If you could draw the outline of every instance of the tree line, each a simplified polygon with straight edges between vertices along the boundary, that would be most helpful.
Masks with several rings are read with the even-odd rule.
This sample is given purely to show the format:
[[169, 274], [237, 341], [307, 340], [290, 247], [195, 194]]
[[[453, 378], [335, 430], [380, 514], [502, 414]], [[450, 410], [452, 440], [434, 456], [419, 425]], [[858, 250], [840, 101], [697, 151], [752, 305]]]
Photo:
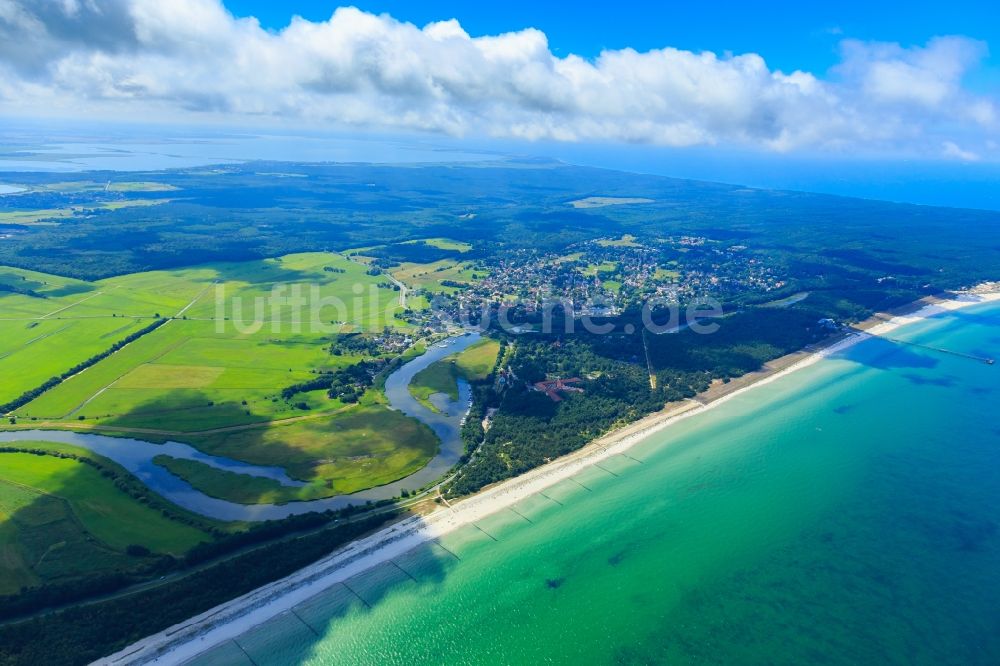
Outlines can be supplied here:
[[16, 398], [6, 403], [0, 405], [0, 413], [8, 413], [21, 407], [30, 402], [42, 394], [58, 385], [70, 377], [90, 367], [119, 350], [128, 344], [153, 331], [168, 321], [166, 318], [161, 318], [118, 341], [106, 350], [89, 358], [60, 374], [49, 379], [41, 385], [22, 394]]

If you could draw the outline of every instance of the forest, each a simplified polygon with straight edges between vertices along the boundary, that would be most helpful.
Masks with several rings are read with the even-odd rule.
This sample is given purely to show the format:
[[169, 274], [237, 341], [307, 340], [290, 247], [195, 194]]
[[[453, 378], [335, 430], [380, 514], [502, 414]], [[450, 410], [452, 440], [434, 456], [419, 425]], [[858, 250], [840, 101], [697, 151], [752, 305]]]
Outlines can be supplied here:
[[[501, 388], [489, 387], [476, 403], [499, 408], [487, 433], [468, 425], [473, 435], [482, 437], [482, 448], [461, 470], [447, 490], [457, 496], [470, 493], [497, 481], [516, 476], [557, 457], [576, 450], [615, 427], [623, 425], [663, 408], [665, 404], [690, 398], [707, 389], [713, 380], [727, 381], [760, 368], [765, 363], [827, 337], [830, 333], [816, 324], [821, 312], [809, 307], [782, 309], [749, 308], [718, 319], [719, 330], [708, 336], [687, 329], [674, 334], [652, 335], [637, 326], [631, 335], [620, 331], [633, 322], [626, 317], [615, 321], [619, 332], [602, 335], [586, 333], [512, 336], [514, 352], [508, 367], [516, 377]], [[558, 402], [528, 385], [547, 379], [580, 377], [582, 392], [564, 392]], [[656, 376], [656, 388], [651, 387], [649, 368]]]
[[[35, 222], [5, 225], [0, 264], [91, 280], [145, 270], [278, 256], [289, 252], [381, 247], [365, 251], [386, 266], [413, 260], [427, 262], [460, 254], [457, 250], [408, 241], [444, 236], [472, 246], [464, 257], [496, 260], [513, 251], [563, 251], [567, 246], [599, 237], [630, 234], [640, 242], [655, 244], [666, 236], [694, 235], [754, 247], [763, 259], [789, 272], [799, 289], [865, 288], [873, 301], [895, 285], [875, 281], [890, 275], [904, 283], [906, 291], [952, 289], [995, 277], [1000, 269], [1000, 214], [989, 211], [928, 207], [796, 192], [764, 190], [566, 165], [558, 162], [510, 159], [475, 167], [438, 166], [408, 167], [250, 162], [207, 173], [199, 169], [129, 174], [128, 178], [170, 187], [140, 194], [149, 205], [96, 208], [110, 197], [124, 196], [94, 188], [60, 194], [46, 191], [44, 205], [55, 224], [44, 224], [46, 212], [41, 210]], [[568, 203], [588, 194], [647, 197], [654, 201], [640, 205], [575, 209]], [[29, 194], [0, 196], [0, 222], [40, 207]], [[46, 186], [66, 179], [61, 174], [21, 173], [9, 177], [27, 186]], [[101, 183], [123, 177], [113, 172], [91, 172], [78, 175], [81, 181]], [[279, 179], [265, 174], [279, 169], [305, 177]]]

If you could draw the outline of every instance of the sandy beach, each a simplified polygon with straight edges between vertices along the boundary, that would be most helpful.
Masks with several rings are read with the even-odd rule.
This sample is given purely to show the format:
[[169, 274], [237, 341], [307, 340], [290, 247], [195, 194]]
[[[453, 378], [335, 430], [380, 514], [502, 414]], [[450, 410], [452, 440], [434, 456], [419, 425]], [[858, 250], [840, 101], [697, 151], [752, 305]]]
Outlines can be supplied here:
[[419, 545], [488, 516], [576, 474], [584, 468], [627, 451], [637, 443], [679, 421], [707, 411], [744, 392], [766, 384], [844, 350], [872, 336], [885, 335], [902, 326], [966, 306], [1000, 300], [1000, 283], [989, 283], [947, 299], [929, 298], [897, 313], [878, 314], [820, 348], [798, 352], [768, 363], [763, 369], [722, 385], [721, 381], [694, 400], [668, 405], [666, 409], [612, 432], [580, 450], [513, 479], [501, 483], [424, 516], [411, 517], [353, 543], [290, 576], [270, 584], [145, 639], [97, 663], [108, 664], [181, 663], [214, 646], [229, 640], [306, 600], [330, 586], [398, 556]]

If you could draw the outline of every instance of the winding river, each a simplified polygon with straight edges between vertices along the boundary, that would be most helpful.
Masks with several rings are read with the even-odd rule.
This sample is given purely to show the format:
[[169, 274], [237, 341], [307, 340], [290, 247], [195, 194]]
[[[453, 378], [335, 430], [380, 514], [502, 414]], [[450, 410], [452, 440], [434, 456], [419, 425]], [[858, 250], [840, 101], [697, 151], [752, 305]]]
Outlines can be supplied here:
[[440, 439], [439, 453], [420, 470], [395, 482], [350, 494], [310, 501], [294, 502], [280, 505], [270, 504], [245, 505], [210, 497], [152, 461], [158, 454], [199, 462], [221, 470], [276, 480], [286, 486], [302, 486], [307, 485], [289, 477], [283, 468], [258, 466], [228, 458], [206, 454], [186, 444], [171, 441], [161, 444], [130, 438], [60, 430], [30, 430], [0, 431], [0, 443], [27, 441], [48, 441], [78, 446], [115, 461], [134, 475], [151, 489], [179, 506], [199, 514], [221, 520], [258, 521], [276, 519], [316, 511], [334, 510], [398, 496], [401, 490], [419, 488], [440, 478], [460, 459], [463, 449], [460, 433], [461, 421], [468, 408], [471, 389], [466, 381], [459, 379], [459, 400], [454, 402], [442, 394], [433, 395], [430, 400], [439, 411], [433, 412], [409, 394], [408, 386], [414, 375], [435, 362], [465, 349], [480, 339], [479, 333], [470, 333], [433, 345], [422, 355], [408, 362], [388, 376], [385, 385], [385, 393], [391, 407], [428, 425]]

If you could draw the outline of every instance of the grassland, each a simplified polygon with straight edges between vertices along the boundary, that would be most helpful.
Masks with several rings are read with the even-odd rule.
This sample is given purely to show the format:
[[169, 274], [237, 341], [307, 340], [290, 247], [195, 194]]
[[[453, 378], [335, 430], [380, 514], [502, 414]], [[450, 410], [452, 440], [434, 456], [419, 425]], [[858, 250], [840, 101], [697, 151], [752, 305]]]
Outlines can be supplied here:
[[[453, 240], [446, 238], [429, 238], [422, 241], [425, 244], [433, 247], [445, 250], [452, 250], [460, 252], [467, 252], [472, 249], [472, 245], [468, 243]], [[416, 243], [421, 241], [412, 241]]]
[[593, 277], [597, 276], [601, 273], [610, 273], [617, 269], [617, 262], [609, 261], [605, 261], [598, 264], [591, 263], [582, 270], [582, 275], [589, 277]]
[[670, 280], [675, 281], [679, 279], [681, 275], [679, 271], [675, 269], [657, 268], [654, 274], [654, 279], [659, 280]]
[[29, 226], [38, 225], [54, 225], [76, 216], [86, 215], [91, 211], [112, 211], [127, 207], [150, 206], [166, 203], [171, 199], [127, 199], [122, 201], [103, 202], [86, 206], [72, 206], [48, 209], [12, 210], [0, 212], [0, 223], [7, 224], [16, 224]]
[[260, 465], [285, 467], [291, 477], [306, 482], [307, 486], [299, 488], [286, 487], [257, 478], [215, 470], [200, 463], [161, 460], [160, 463], [209, 495], [241, 503], [278, 502], [314, 499], [349, 493], [398, 480], [420, 469], [437, 453], [438, 439], [427, 426], [381, 404], [370, 403], [351, 407], [342, 412], [265, 428], [189, 436], [185, 440], [200, 449], [213, 454], [236, 458]]
[[469, 381], [480, 381], [486, 378], [494, 367], [500, 347], [497, 341], [490, 339], [485, 339], [477, 342], [458, 354], [449, 356], [428, 366], [414, 376], [408, 388], [411, 394], [429, 409], [437, 411], [428, 398], [436, 393], [443, 393], [453, 400], [458, 400], [459, 396], [457, 379], [461, 377]]
[[592, 196], [568, 202], [573, 207], [579, 209], [599, 208], [608, 206], [649, 203], [654, 203], [653, 199], [638, 197], [620, 197], [598, 196]]
[[[341, 329], [376, 330], [387, 324], [402, 327], [407, 325], [396, 317], [397, 293], [356, 263], [332, 253], [309, 253], [262, 261], [210, 265], [188, 269], [133, 274], [90, 283], [0, 268], [0, 279], [25, 293], [0, 292], [0, 303], [7, 318], [0, 326], [0, 400], [11, 399], [85, 359], [103, 351], [157, 315], [174, 317], [170, 322], [53, 389], [18, 411], [19, 416], [49, 420], [85, 418], [107, 424], [188, 431], [267, 421], [296, 415], [296, 407], [274, 398], [281, 388], [361, 360], [351, 356], [331, 356], [325, 349]], [[267, 298], [275, 288], [328, 304], [313, 313], [310, 307], [261, 307], [261, 322], [253, 322], [253, 300]], [[342, 405], [316, 393], [297, 398], [311, 409], [338, 410]]]
[[480, 381], [486, 378], [493, 369], [500, 349], [499, 341], [491, 339], [482, 339], [459, 353], [456, 360], [456, 366], [460, 374], [469, 381]]
[[419, 263], [405, 262], [390, 271], [394, 278], [414, 289], [422, 289], [430, 293], [441, 293], [450, 294], [460, 290], [456, 287], [448, 285], [442, 282], [451, 282], [463, 284], [472, 284], [478, 281], [479, 277], [472, 264], [451, 259], [445, 259], [430, 263]]
[[458, 385], [457, 381], [458, 375], [454, 360], [450, 357], [436, 362], [414, 375], [408, 388], [411, 394], [425, 406], [432, 410], [437, 410], [429, 401], [430, 396], [439, 393], [445, 394], [453, 401], [459, 399]]
[[0, 404], [5, 403], [79, 363], [107, 349], [115, 342], [126, 337], [148, 323], [135, 319], [109, 319], [15, 321], [0, 321], [0, 384]]
[[268, 503], [281, 503], [296, 499], [296, 489], [291, 489], [272, 479], [236, 473], [218, 469], [197, 461], [161, 455], [154, 458], [154, 462], [208, 495], [229, 501], [245, 504]]
[[[154, 553], [182, 554], [199, 542], [209, 539], [203, 531], [167, 518], [157, 509], [138, 502], [117, 487], [98, 470], [77, 460], [21, 453], [0, 452], [0, 594], [17, 593], [22, 587], [64, 581], [84, 576], [128, 569], [141, 562], [141, 558], [125, 553], [129, 545], [139, 545]], [[27, 448], [73, 449], [39, 442], [25, 442], [18, 445]]]
[[636, 237], [630, 234], [626, 234], [619, 238], [612, 240], [606, 239], [598, 240], [597, 244], [604, 247], [641, 247], [641, 244], [636, 241]]

